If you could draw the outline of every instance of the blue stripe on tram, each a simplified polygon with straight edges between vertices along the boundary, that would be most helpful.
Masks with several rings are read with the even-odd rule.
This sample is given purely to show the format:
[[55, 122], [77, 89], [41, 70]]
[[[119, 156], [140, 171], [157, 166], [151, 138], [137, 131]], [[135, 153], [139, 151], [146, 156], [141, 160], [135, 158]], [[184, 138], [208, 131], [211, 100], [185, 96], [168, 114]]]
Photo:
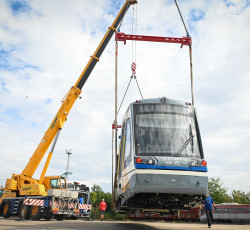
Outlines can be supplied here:
[[193, 171], [208, 172], [207, 167], [184, 167], [168, 166], [159, 166], [155, 165], [139, 164], [135, 164], [135, 168], [138, 169], [157, 169], [174, 170], [178, 170]]

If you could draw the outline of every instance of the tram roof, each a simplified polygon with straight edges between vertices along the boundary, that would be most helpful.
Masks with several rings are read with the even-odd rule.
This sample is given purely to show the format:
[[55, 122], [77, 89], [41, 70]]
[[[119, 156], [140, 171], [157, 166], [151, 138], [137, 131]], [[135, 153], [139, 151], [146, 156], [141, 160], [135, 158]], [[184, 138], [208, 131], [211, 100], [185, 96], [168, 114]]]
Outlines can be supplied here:
[[164, 96], [163, 97], [153, 98], [138, 100], [131, 104], [145, 103], [144, 104], [158, 103], [161, 104], [163, 103], [175, 105], [190, 106], [191, 106], [191, 103], [187, 102], [185, 102], [181, 101], [168, 98]]
[[137, 100], [129, 105], [124, 115], [122, 120], [124, 121], [126, 118], [129, 111], [132, 110], [133, 112], [133, 105], [138, 104], [162, 104], [177, 105], [186, 107], [190, 107], [194, 109], [195, 109], [190, 102], [185, 102], [168, 98], [164, 96], [163, 97], [153, 98]]

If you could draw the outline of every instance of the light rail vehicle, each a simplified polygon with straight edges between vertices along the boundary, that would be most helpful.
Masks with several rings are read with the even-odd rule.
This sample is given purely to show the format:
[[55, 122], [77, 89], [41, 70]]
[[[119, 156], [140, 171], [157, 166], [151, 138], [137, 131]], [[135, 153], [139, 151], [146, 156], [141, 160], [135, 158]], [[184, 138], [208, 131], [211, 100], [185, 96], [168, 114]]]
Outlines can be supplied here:
[[140, 210], [145, 211], [163, 210], [171, 212], [188, 209], [192, 207], [204, 197], [208, 190], [207, 162], [205, 161], [204, 156], [199, 128], [195, 108], [189, 103], [181, 102], [163, 97], [152, 99], [144, 99], [130, 104], [123, 118], [120, 140], [119, 152], [117, 156], [116, 173], [114, 193], [116, 209], [122, 211]]

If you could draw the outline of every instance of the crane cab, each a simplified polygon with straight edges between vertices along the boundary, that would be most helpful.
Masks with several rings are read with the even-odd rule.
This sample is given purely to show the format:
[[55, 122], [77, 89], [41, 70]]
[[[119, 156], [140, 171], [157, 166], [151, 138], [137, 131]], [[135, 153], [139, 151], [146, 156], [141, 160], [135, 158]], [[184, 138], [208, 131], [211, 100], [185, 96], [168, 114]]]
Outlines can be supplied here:
[[47, 189], [58, 189], [65, 190], [67, 187], [66, 179], [64, 178], [59, 177], [61, 176], [48, 176], [44, 178], [44, 184]]
[[[35, 179], [33, 182], [34, 183], [25, 183], [21, 185], [19, 190], [21, 196], [29, 195], [36, 196], [46, 196], [47, 194], [48, 189], [57, 189], [64, 190], [66, 189], [66, 185], [65, 178], [61, 178], [60, 176], [46, 176], [48, 177], [44, 177], [44, 179], [43, 183], [39, 184]], [[61, 181], [63, 180], [64, 182]]]
[[0, 198], [2, 196], [4, 192], [4, 188], [0, 188]]

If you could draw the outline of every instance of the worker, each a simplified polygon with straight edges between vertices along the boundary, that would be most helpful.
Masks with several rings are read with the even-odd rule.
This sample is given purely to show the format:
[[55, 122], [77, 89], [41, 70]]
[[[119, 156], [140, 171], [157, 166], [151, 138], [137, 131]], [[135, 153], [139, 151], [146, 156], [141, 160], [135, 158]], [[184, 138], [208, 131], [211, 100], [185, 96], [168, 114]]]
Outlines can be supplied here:
[[[84, 199], [82, 194], [79, 199], [79, 204], [83, 204], [84, 203]], [[80, 215], [83, 215], [83, 209], [80, 209]]]
[[103, 198], [102, 201], [99, 205], [99, 208], [101, 216], [101, 221], [103, 221], [104, 217], [104, 213], [107, 207], [107, 205], [104, 200]]
[[203, 204], [206, 215], [208, 224], [208, 228], [211, 228], [212, 223], [213, 219], [213, 206], [216, 207], [214, 202], [212, 198], [209, 194], [206, 194], [205, 197], [205, 201], [202, 201], [202, 205]]

